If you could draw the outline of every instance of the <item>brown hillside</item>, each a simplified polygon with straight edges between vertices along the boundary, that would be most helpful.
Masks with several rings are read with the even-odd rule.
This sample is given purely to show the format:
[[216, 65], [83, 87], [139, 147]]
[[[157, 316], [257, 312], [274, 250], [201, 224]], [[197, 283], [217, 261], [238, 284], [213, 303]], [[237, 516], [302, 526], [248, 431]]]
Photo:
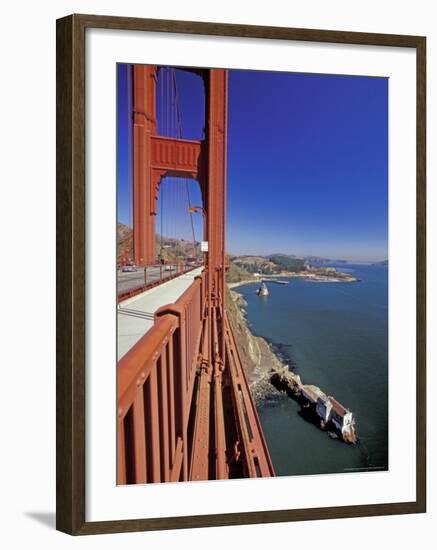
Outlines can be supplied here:
[[[165, 261], [184, 260], [195, 257], [199, 258], [201, 256], [200, 249], [200, 243], [196, 242], [193, 248], [193, 241], [168, 237], [162, 237], [156, 234], [156, 241], [157, 261], [162, 257]], [[124, 224], [118, 222], [117, 227], [117, 259], [118, 263], [133, 261], [133, 230]]]

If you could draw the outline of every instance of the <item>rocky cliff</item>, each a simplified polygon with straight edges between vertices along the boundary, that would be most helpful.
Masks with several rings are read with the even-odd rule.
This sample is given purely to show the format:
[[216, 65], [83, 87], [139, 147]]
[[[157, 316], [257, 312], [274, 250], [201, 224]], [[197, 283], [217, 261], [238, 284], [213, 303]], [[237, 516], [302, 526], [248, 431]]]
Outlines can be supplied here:
[[286, 367], [281, 362], [274, 352], [269, 344], [264, 338], [253, 335], [248, 326], [244, 315], [244, 311], [247, 304], [241, 295], [231, 290], [228, 290], [227, 297], [227, 310], [229, 319], [233, 329], [240, 355], [250, 388], [255, 401], [263, 397], [276, 391], [270, 381], [271, 377], [274, 372], [278, 372], [282, 373]]
[[247, 304], [242, 295], [227, 288], [227, 299], [226, 304], [228, 316], [236, 341], [243, 367], [247, 377], [250, 389], [255, 401], [259, 402], [264, 398], [278, 392], [284, 392], [299, 403], [303, 412], [302, 416], [323, 430], [327, 431], [330, 437], [340, 438], [347, 443], [356, 444], [357, 438], [354, 421], [347, 430], [338, 430], [331, 421], [321, 419], [317, 412], [316, 403], [316, 397], [320, 395], [327, 400], [332, 400], [332, 397], [327, 397], [317, 386], [304, 384], [299, 375], [289, 369], [277, 356], [271, 346], [264, 338], [255, 336], [251, 331], [245, 317], [245, 308]]

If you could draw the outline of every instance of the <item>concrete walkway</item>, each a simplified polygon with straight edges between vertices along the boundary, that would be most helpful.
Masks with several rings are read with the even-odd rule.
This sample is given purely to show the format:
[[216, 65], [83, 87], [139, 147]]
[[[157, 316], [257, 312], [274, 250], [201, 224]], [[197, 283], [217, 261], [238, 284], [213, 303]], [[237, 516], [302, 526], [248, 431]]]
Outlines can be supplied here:
[[192, 283], [195, 277], [201, 274], [204, 268], [201, 267], [196, 269], [124, 301], [118, 305], [117, 316], [117, 354], [118, 360], [125, 355], [130, 348], [154, 325], [154, 313], [161, 307], [165, 305], [174, 303], [185, 291]]

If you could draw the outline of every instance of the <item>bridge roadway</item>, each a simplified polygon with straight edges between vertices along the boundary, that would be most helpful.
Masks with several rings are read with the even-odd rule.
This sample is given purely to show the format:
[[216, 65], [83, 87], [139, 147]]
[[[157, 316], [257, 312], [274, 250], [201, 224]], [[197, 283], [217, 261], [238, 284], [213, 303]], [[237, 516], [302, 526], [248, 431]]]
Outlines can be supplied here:
[[126, 300], [118, 304], [117, 317], [118, 330], [117, 355], [119, 361], [129, 350], [154, 324], [154, 313], [162, 306], [173, 303], [179, 298], [192, 283], [195, 277], [200, 275], [204, 268], [200, 267], [164, 283]]
[[[144, 285], [145, 280], [144, 273], [144, 268], [138, 267], [136, 272], [129, 272], [117, 271], [117, 290], [119, 295], [134, 288]], [[170, 270], [164, 266], [161, 267], [157, 266], [148, 266], [146, 274], [147, 276], [147, 283], [149, 284], [159, 280], [173, 277], [177, 271], [176, 270], [176, 266]]]

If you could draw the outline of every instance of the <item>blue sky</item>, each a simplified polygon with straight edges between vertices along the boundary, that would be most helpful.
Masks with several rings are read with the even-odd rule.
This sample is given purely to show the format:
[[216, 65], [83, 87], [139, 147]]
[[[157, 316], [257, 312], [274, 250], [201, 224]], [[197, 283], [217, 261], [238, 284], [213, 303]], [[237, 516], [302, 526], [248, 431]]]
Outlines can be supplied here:
[[[377, 260], [387, 258], [388, 178], [388, 80], [383, 78], [230, 70], [229, 75], [228, 165], [227, 198], [227, 248], [229, 252], [241, 254], [265, 254], [281, 252], [299, 255], [315, 255], [356, 260]], [[199, 139], [203, 137], [203, 86], [199, 76], [176, 70], [176, 78], [182, 117], [182, 130], [184, 138]], [[126, 67], [119, 66], [118, 178], [119, 220], [126, 223], [129, 219], [126, 151], [127, 127]], [[186, 205], [176, 212], [177, 197], [181, 203], [185, 200], [178, 181], [170, 179], [163, 184], [166, 212], [162, 217], [164, 230], [189, 238], [190, 231]], [[165, 94], [170, 82], [162, 71], [158, 91], [158, 114], [161, 132], [174, 133], [174, 121], [165, 114]], [[197, 183], [188, 182], [192, 204], [200, 201]], [[196, 219], [196, 239], [201, 237], [201, 220]], [[166, 229], [166, 219], [173, 220]], [[162, 225], [159, 213], [158, 228]]]

